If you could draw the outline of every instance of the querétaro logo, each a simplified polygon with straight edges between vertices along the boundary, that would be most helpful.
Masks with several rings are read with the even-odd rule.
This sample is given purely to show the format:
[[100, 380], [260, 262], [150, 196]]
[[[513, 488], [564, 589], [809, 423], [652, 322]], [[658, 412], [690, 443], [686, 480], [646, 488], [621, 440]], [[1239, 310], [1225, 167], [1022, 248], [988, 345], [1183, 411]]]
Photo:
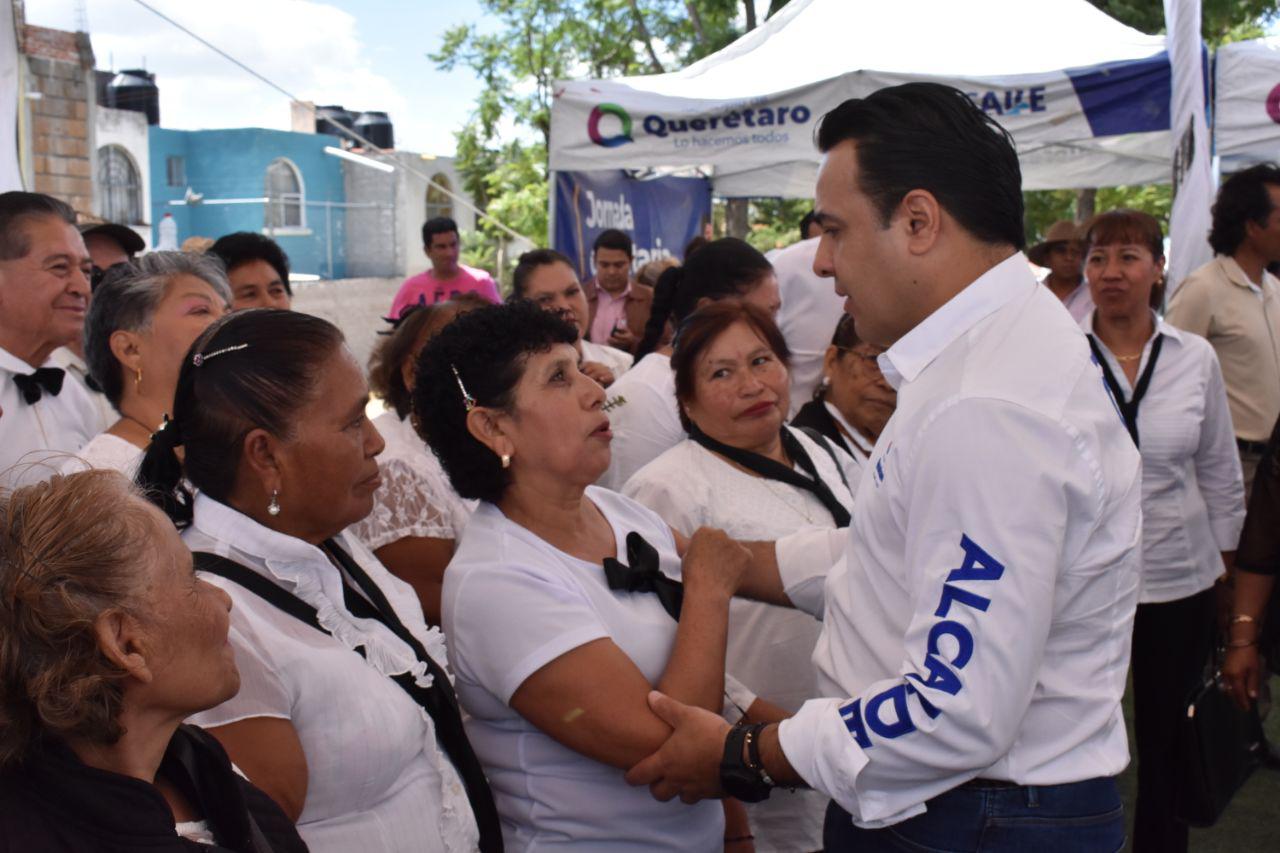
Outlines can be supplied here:
[[[632, 120], [630, 115], [620, 106], [610, 103], [602, 103], [593, 108], [588, 118], [587, 127], [588, 136], [594, 144], [608, 148], [616, 147], [632, 141]], [[621, 123], [620, 132], [607, 137], [603, 136], [600, 131], [601, 118], [606, 115], [615, 116]]]

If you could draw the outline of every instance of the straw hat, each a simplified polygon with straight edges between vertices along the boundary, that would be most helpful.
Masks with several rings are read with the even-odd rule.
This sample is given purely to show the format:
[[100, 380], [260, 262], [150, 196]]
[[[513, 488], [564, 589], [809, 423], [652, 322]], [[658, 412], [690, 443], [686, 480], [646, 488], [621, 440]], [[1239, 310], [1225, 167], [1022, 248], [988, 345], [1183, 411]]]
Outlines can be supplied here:
[[1028, 258], [1036, 265], [1042, 267], [1048, 267], [1048, 256], [1052, 248], [1057, 244], [1072, 242], [1083, 244], [1083, 236], [1079, 227], [1073, 222], [1069, 220], [1060, 220], [1051, 225], [1042, 241], [1031, 248], [1027, 253]]

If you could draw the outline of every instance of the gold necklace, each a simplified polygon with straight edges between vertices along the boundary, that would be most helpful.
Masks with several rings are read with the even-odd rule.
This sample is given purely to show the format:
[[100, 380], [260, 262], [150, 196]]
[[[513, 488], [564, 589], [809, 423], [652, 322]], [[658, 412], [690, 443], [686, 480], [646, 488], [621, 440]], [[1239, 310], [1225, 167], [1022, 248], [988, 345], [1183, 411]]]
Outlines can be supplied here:
[[1118, 362], [1124, 363], [1136, 361], [1141, 358], [1143, 353], [1142, 352], [1132, 355], [1124, 356], [1116, 355], [1114, 356]]

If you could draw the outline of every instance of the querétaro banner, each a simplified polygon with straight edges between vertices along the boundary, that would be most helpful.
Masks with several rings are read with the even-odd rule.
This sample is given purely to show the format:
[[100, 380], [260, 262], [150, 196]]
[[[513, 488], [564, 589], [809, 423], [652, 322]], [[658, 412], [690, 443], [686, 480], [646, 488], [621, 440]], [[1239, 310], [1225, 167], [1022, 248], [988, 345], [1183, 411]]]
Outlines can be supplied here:
[[711, 215], [711, 187], [707, 179], [670, 177], [638, 180], [617, 169], [586, 172], [556, 172], [554, 247], [568, 256], [584, 280], [595, 274], [591, 250], [594, 240], [606, 229], [617, 229], [629, 234], [634, 244], [633, 271], [650, 261], [672, 256], [680, 257], [686, 243], [701, 232]]

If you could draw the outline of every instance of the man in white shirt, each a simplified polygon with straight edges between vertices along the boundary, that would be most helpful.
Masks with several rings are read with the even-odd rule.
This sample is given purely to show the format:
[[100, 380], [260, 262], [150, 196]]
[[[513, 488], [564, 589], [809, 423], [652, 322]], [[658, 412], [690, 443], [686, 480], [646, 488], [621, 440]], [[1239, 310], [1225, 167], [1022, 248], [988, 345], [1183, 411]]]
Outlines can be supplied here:
[[831, 282], [814, 273], [814, 261], [820, 240], [812, 238], [766, 254], [778, 279], [782, 306], [776, 320], [791, 352], [791, 416], [795, 415], [801, 406], [811, 399], [821, 377], [824, 357], [840, 318], [843, 300], [835, 291]]
[[823, 119], [818, 144], [826, 154], [816, 190], [818, 217], [824, 228], [815, 269], [835, 279], [862, 338], [890, 348], [880, 357], [885, 376], [898, 389], [898, 408], [878, 440], [845, 537], [807, 531], [755, 548], [757, 561], [742, 593], [819, 615], [825, 623], [814, 657], [823, 694], [783, 722], [743, 730], [654, 693], [650, 704], [675, 730], [665, 746], [628, 773], [658, 797], [763, 796], [773, 786], [809, 785], [831, 796], [825, 835], [826, 849], [1117, 850], [1124, 841], [1124, 821], [1115, 777], [1129, 761], [1122, 707], [1140, 565], [1140, 459], [1107, 395], [1082, 332], [1026, 267], [1019, 163], [1009, 137], [955, 88], [917, 82], [846, 102]]
[[63, 460], [44, 461], [51, 457], [75, 452], [96, 434], [97, 413], [87, 390], [77, 381], [64, 381], [67, 374], [50, 359], [54, 350], [81, 336], [88, 302], [91, 262], [70, 206], [47, 195], [14, 191], [0, 194], [0, 486], [11, 488], [45, 478], [58, 470]]
[[1093, 310], [1094, 304], [1083, 274], [1085, 248], [1078, 225], [1069, 220], [1060, 220], [1051, 225], [1042, 241], [1026, 251], [1031, 263], [1050, 270], [1041, 283], [1058, 297], [1063, 305], [1077, 322], [1081, 321]]

